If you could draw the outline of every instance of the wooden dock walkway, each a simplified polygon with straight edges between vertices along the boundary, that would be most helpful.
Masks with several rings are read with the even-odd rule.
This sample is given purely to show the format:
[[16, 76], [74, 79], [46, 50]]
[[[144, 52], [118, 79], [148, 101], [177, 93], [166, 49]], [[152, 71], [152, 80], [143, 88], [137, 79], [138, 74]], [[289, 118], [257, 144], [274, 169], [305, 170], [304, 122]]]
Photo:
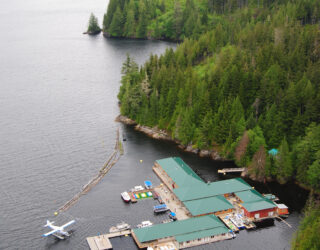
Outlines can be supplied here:
[[122, 231], [111, 233], [101, 235], [97, 236], [89, 237], [87, 239], [88, 244], [91, 250], [105, 250], [112, 249], [112, 245], [110, 241], [110, 237], [111, 238], [130, 235], [133, 232], [130, 230], [126, 230]]
[[225, 168], [224, 169], [220, 169], [219, 168], [218, 173], [224, 174], [229, 173], [241, 172], [245, 171], [245, 168]]
[[105, 235], [100, 235], [102, 236], [88, 237], [87, 240], [88, 244], [91, 250], [105, 250], [112, 249], [112, 245], [108, 237], [105, 237]]
[[107, 236], [109, 238], [119, 237], [122, 236], [129, 235], [131, 234], [131, 230], [129, 229], [127, 230], [122, 231], [111, 233], [105, 234], [105, 236]]

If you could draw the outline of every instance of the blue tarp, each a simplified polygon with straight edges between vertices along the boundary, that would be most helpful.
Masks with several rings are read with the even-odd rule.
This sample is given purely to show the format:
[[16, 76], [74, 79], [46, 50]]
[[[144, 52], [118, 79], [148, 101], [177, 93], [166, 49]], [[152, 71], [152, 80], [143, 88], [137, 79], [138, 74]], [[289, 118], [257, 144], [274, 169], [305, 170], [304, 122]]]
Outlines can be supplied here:
[[145, 185], [151, 187], [152, 185], [151, 181], [145, 181], [145, 183], [144, 181]]
[[274, 148], [272, 149], [267, 152], [273, 156], [276, 156], [278, 154], [278, 150]]
[[170, 215], [174, 217], [177, 215], [173, 212], [170, 212]]

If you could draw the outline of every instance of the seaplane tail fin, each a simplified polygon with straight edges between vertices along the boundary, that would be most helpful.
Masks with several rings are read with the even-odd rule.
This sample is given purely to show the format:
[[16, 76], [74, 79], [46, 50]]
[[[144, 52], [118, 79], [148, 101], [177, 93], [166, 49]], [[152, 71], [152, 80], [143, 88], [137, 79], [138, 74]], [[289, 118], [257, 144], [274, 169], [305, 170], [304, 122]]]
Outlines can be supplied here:
[[47, 233], [42, 235], [44, 237], [50, 236], [51, 235], [58, 231], [56, 228], [55, 230], [53, 230]]
[[75, 224], [75, 220], [73, 220], [67, 223], [60, 227], [63, 229], [73, 224], [74, 222]]
[[43, 226], [46, 227], [47, 227], [53, 224], [54, 222], [55, 221], [50, 222], [48, 219], [46, 225]]

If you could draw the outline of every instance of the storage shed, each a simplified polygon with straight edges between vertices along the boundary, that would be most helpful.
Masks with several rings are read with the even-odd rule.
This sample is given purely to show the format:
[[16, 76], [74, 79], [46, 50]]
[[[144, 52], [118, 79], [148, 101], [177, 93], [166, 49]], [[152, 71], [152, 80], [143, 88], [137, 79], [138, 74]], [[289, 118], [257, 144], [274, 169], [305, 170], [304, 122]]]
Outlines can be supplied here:
[[277, 211], [279, 215], [285, 215], [289, 214], [288, 207], [284, 204], [276, 204], [277, 206]]
[[256, 190], [252, 189], [250, 190], [240, 192], [236, 192], [235, 195], [239, 198], [242, 203], [241, 204], [245, 216], [258, 220], [269, 217], [273, 217], [276, 215], [277, 207], [275, 203], [264, 197], [258, 192]]

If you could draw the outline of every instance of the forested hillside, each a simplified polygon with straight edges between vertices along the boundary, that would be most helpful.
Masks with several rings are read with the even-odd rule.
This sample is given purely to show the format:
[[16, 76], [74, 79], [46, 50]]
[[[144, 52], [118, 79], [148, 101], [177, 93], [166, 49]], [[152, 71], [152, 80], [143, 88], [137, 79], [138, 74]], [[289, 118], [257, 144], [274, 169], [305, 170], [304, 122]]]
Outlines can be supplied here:
[[287, 13], [290, 17], [301, 21], [302, 24], [318, 22], [319, 16], [319, 4], [314, 0], [291, 1], [285, 0], [110, 0], [103, 22], [103, 30], [106, 35], [113, 37], [122, 37], [146, 39], [146, 38], [163, 39], [177, 41], [181, 41], [187, 38], [197, 38], [203, 33], [211, 30], [216, 27], [216, 23], [223, 23], [231, 21], [225, 19], [223, 15], [227, 15], [242, 10], [238, 16], [233, 17], [238, 19], [233, 23], [241, 26], [253, 21], [251, 18], [261, 21], [267, 20], [269, 12], [267, 8], [273, 7], [278, 4], [284, 4], [291, 2], [287, 7], [289, 8]]
[[[294, 179], [308, 186], [316, 189], [320, 188], [320, 54], [320, 2], [315, 0], [293, 1], [165, 1], [118, 1], [117, 13], [122, 9], [119, 4], [139, 6], [149, 4], [162, 5], [166, 7], [163, 12], [156, 11], [160, 23], [161, 16], [171, 16], [162, 20], [168, 22], [176, 17], [174, 10], [177, 5], [181, 6], [183, 28], [179, 38], [187, 37], [176, 51], [168, 50], [162, 56], [151, 55], [149, 60], [139, 69], [130, 57], [124, 62], [122, 84], [119, 95], [121, 106], [121, 113], [144, 125], [155, 126], [166, 130], [185, 145], [193, 145], [193, 148], [218, 150], [224, 157], [235, 160], [238, 165], [248, 167], [250, 175], [258, 179], [272, 178], [282, 182]], [[183, 15], [189, 7], [184, 6], [191, 6], [195, 13], [206, 13], [206, 28], [194, 21], [196, 33], [185, 34], [187, 23]], [[271, 148], [276, 148], [279, 154], [275, 155], [267, 153]], [[141, 25], [137, 17], [135, 26]], [[111, 14], [105, 16], [105, 21], [109, 19]]]
[[316, 250], [320, 249], [320, 240], [319, 236], [320, 224], [320, 204], [319, 197], [315, 197], [311, 194], [304, 210], [304, 217], [300, 224], [299, 229], [294, 238], [292, 242], [292, 250]]

